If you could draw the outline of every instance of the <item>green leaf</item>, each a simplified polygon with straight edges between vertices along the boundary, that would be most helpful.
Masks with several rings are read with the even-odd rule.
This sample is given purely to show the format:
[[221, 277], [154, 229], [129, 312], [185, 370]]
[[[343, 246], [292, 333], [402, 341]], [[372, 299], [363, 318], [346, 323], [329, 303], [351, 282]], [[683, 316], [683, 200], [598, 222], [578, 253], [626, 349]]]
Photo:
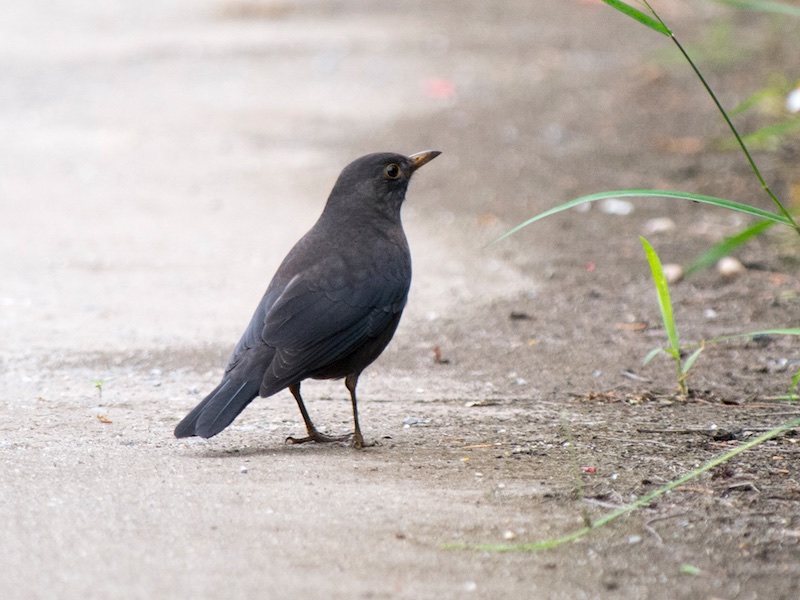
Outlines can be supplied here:
[[766, 101], [775, 101], [783, 104], [785, 96], [794, 88], [785, 79], [777, 83], [756, 92], [727, 113], [731, 116], [735, 116], [741, 114]]
[[491, 245], [512, 235], [521, 229], [539, 220], [579, 205], [605, 199], [629, 197], [654, 198], [670, 198], [686, 200], [708, 204], [732, 210], [785, 225], [793, 226], [789, 219], [783, 215], [774, 213], [725, 199], [708, 196], [677, 191], [645, 189], [625, 189], [586, 195], [559, 205], [536, 215], [513, 228], [498, 238], [491, 242]]
[[[800, 129], [800, 118], [796, 117], [792, 117], [778, 123], [772, 124], [745, 135], [741, 138], [749, 147], [761, 150], [774, 148], [781, 140], [785, 139], [788, 134]], [[734, 150], [738, 145], [734, 140], [724, 139], [714, 145], [721, 150]]]
[[653, 280], [656, 288], [659, 305], [665, 327], [674, 356], [679, 354], [680, 349], [677, 330], [675, 325], [667, 280], [664, 274], [661, 262], [655, 250], [645, 238], [640, 236], [640, 239], [644, 248], [651, 271]]
[[758, 336], [785, 335], [795, 335], [800, 336], [800, 328], [776, 328], [729, 335], [716, 337], [702, 341], [704, 342], [686, 344], [684, 348], [707, 345], [707, 344], [725, 342], [737, 340], [747, 340], [752, 339]]
[[684, 275], [687, 277], [714, 264], [723, 257], [729, 255], [733, 250], [742, 245], [751, 239], [759, 235], [774, 224], [776, 222], [764, 220], [756, 223], [745, 228], [737, 234], [726, 238], [721, 242], [717, 244], [692, 261], [684, 270]]
[[657, 32], [670, 37], [672, 33], [660, 19], [658, 20], [625, 3], [620, 0], [602, 0], [607, 4]]
[[666, 350], [660, 347], [658, 347], [651, 350], [646, 356], [642, 364], [645, 365], [649, 363], [654, 357], [663, 352], [666, 352]]
[[768, 0], [716, 0], [721, 3], [736, 8], [755, 11], [783, 14], [796, 17], [800, 17], [800, 7], [792, 6], [784, 3]]
[[774, 329], [770, 329], [738, 334], [717, 338], [712, 341], [725, 341], [740, 338], [753, 338], [757, 336], [774, 335], [800, 335], [800, 328], [778, 328]]
[[693, 565], [689, 564], [683, 564], [680, 568], [680, 572], [684, 574], [697, 575], [701, 574], [701, 569]]
[[701, 345], [688, 357], [684, 363], [683, 368], [684, 372], [688, 373], [692, 367], [694, 363], [704, 349], [704, 345]]
[[794, 376], [792, 379], [789, 391], [789, 396], [791, 396], [795, 393], [793, 392], [798, 389], [798, 385], [800, 385], [800, 371], [798, 371]]

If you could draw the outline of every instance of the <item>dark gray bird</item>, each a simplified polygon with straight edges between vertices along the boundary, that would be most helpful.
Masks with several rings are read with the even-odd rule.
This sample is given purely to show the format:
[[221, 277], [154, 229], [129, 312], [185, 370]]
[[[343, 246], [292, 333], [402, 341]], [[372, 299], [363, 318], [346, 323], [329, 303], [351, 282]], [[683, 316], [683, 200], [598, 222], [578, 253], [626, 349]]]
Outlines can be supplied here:
[[[307, 438], [287, 438], [290, 443], [351, 441], [356, 449], [365, 445], [358, 422], [356, 387], [360, 373], [380, 355], [393, 336], [406, 303], [411, 279], [411, 259], [401, 220], [401, 208], [411, 176], [419, 168], [439, 155], [440, 151], [426, 151], [407, 156], [391, 153], [374, 153], [355, 160], [342, 171], [316, 224], [299, 240], [280, 265], [244, 333], [232, 353], [220, 384], [177, 425], [174, 435], [179, 438], [194, 436], [209, 438], [224, 430], [256, 396], [268, 397], [287, 387], [295, 397], [307, 429]], [[305, 379], [343, 379], [352, 399], [354, 433], [336, 438], [319, 433], [310, 418], [300, 393], [301, 382]]]

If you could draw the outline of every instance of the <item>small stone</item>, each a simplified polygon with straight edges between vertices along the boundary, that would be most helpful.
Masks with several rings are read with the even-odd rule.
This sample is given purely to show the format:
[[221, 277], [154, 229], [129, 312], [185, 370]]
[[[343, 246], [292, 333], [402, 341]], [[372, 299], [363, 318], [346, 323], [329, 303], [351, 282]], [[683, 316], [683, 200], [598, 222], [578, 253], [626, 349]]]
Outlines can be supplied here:
[[733, 278], [738, 276], [745, 271], [744, 265], [736, 258], [728, 256], [729, 257], [723, 257], [717, 264], [717, 270], [719, 274], [726, 278]]
[[505, 531], [504, 531], [502, 536], [504, 540], [509, 541], [514, 540], [517, 536], [515, 532], [511, 530], [507, 530]]
[[786, 107], [789, 112], [795, 113], [800, 112], [800, 86], [790, 92], [787, 96], [786, 101]]
[[600, 205], [601, 211], [607, 214], [622, 216], [627, 216], [633, 212], [633, 203], [628, 201], [616, 198], [608, 198], [610, 199], [603, 200]]
[[708, 309], [704, 309], [703, 314], [704, 317], [709, 320], [715, 319], [718, 315], [718, 314], [715, 310], [711, 308], [706, 308]]
[[240, 473], [243, 474], [247, 474], [248, 472], [248, 467], [243, 465], [243, 466], [240, 467]]
[[654, 218], [647, 221], [644, 226], [644, 230], [645, 234], [656, 234], [663, 233], [674, 230], [676, 226], [675, 222], [671, 219], [667, 217], [661, 217], [659, 218]]
[[662, 268], [666, 279], [668, 283], [676, 283], [680, 281], [683, 277], [684, 273], [682, 266], [678, 264], [668, 263], [670, 264], [664, 264]]

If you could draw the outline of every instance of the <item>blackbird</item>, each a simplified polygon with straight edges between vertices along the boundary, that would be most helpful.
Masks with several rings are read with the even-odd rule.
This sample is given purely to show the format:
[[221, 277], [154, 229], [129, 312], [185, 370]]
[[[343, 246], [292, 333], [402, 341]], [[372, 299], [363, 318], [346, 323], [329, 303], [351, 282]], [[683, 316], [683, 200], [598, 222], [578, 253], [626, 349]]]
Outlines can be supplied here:
[[[195, 436], [210, 438], [224, 430], [255, 397], [269, 397], [288, 386], [298, 405], [307, 429], [307, 437], [286, 439], [291, 443], [349, 441], [357, 448], [365, 446], [358, 420], [356, 388], [360, 373], [380, 355], [393, 337], [405, 306], [411, 278], [411, 259], [401, 220], [401, 208], [411, 176], [416, 170], [441, 154], [433, 149], [408, 156], [392, 153], [375, 153], [358, 158], [342, 171], [316, 224], [294, 246], [275, 273], [248, 326], [231, 355], [220, 384], [175, 427], [176, 438]], [[301, 382], [306, 379], [343, 379], [352, 400], [354, 433], [335, 437], [321, 434], [312, 423], [300, 393]]]

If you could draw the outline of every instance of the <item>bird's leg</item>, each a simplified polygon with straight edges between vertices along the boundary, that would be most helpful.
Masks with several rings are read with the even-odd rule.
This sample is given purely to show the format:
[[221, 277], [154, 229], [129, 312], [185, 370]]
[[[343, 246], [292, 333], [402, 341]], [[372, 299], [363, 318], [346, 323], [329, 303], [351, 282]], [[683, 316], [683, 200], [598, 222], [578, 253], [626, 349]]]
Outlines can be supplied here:
[[300, 444], [313, 441], [318, 443], [335, 442], [341, 442], [351, 440], [351, 434], [340, 436], [329, 436], [319, 433], [311, 420], [307, 411], [300, 393], [300, 383], [289, 386], [289, 389], [297, 402], [307, 429], [308, 436], [303, 438], [295, 438], [291, 436], [287, 437], [286, 442], [293, 444]]
[[350, 393], [351, 397], [353, 412], [354, 423], [353, 444], [354, 448], [361, 449], [367, 446], [374, 445], [374, 443], [369, 444], [365, 444], [360, 429], [358, 417], [356, 390], [357, 383], [360, 373], [355, 373], [353, 374], [349, 374], [345, 379], [345, 384]]

